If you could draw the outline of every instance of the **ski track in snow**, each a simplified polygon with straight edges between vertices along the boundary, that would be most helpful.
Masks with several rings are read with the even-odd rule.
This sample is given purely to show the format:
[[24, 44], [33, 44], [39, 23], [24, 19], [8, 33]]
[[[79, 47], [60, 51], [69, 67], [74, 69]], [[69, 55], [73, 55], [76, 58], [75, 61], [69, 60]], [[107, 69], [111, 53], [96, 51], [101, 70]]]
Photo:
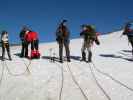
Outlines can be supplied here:
[[120, 38], [122, 31], [118, 31], [120, 32], [115, 32], [111, 34], [107, 35], [100, 36], [101, 45], [99, 46], [94, 45], [93, 52], [93, 61], [95, 62], [89, 64], [79, 61], [81, 54], [82, 39], [76, 39], [72, 40], [70, 45], [72, 58], [72, 62], [70, 63], [64, 62], [66, 63], [61, 64], [57, 62], [53, 63], [47, 57], [54, 55], [54, 56], [58, 56], [58, 45], [55, 43], [48, 43], [40, 45], [40, 50], [42, 55], [42, 59], [34, 60], [30, 61], [26, 59], [21, 59], [17, 56], [21, 48], [20, 46], [15, 47], [11, 47], [13, 61], [5, 61], [0, 63], [0, 100], [132, 100], [133, 98], [133, 63], [131, 54], [130, 49], [132, 48], [128, 44], [127, 38], [124, 36]]

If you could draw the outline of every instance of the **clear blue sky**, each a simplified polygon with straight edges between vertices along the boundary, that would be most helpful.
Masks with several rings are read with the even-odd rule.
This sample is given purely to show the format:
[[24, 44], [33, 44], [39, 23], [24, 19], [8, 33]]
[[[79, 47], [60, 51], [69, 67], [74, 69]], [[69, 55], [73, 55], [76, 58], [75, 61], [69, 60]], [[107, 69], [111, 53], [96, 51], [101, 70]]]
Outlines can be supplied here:
[[40, 40], [40, 41], [44, 42], [47, 41], [51, 41], [55, 40], [54, 33], [56, 29], [58, 22], [59, 24], [60, 19], [64, 18], [68, 19], [68, 23], [71, 33], [71, 37], [78, 37], [80, 30], [80, 25], [86, 23], [88, 23], [96, 25], [97, 31], [104, 33], [112, 31], [121, 27], [126, 21], [131, 20], [133, 19], [133, 0], [0, 0], [0, 31], [4, 29], [8, 31], [10, 35], [10, 41], [13, 42], [19, 42], [19, 33], [23, 25], [27, 25], [29, 26], [35, 31], [39, 32]]

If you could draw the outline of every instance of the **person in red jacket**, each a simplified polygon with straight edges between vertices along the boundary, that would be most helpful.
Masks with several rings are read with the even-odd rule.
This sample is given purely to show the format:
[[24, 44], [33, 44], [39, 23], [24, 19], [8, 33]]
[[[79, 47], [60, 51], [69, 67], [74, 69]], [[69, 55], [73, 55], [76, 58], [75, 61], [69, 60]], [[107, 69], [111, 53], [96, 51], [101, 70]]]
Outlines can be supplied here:
[[26, 41], [30, 42], [31, 44], [31, 58], [40, 58], [40, 54], [38, 50], [38, 46], [39, 48], [38, 43], [39, 45], [38, 33], [33, 31], [29, 31], [25, 36]]
[[39, 44], [38, 33], [36, 32], [30, 32], [31, 40], [31, 50], [37, 50], [38, 52], [38, 42]]

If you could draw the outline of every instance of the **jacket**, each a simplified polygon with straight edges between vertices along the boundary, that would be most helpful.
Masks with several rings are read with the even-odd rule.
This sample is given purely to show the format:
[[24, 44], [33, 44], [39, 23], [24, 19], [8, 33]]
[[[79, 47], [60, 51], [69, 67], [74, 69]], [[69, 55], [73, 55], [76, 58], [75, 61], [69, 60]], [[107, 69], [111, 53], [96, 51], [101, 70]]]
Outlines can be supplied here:
[[69, 43], [70, 41], [69, 37], [70, 39], [70, 32], [66, 26], [62, 25], [60, 25], [56, 31], [56, 38], [57, 42], [62, 42]]
[[31, 32], [33, 31], [29, 32], [26, 34], [25, 35], [25, 40], [29, 42], [31, 42], [35, 40], [38, 40], [38, 33], [36, 32]]
[[3, 34], [1, 37], [1, 42], [4, 43], [8, 43], [9, 39], [8, 41], [8, 34]]

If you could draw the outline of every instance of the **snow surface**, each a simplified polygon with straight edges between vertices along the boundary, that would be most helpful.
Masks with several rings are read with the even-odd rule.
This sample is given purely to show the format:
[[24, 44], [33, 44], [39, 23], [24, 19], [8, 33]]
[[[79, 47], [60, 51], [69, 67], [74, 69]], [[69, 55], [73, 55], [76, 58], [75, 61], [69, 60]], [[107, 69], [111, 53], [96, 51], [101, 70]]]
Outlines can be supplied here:
[[[63, 63], [63, 65], [58, 63], [51, 63], [49, 59], [45, 59], [49, 56], [54, 55], [58, 57], [58, 47], [57, 43], [45, 43], [40, 45], [40, 49], [42, 57], [38, 60], [32, 60], [29, 68], [29, 72], [26, 68], [25, 64], [27, 65], [31, 62], [26, 59], [22, 59], [17, 56], [20, 52], [21, 46], [11, 47], [12, 56], [14, 61], [8, 61], [8, 60], [4, 62], [0, 61], [1, 62], [0, 67], [0, 100], [133, 100], [133, 62], [129, 60], [132, 58], [131, 53], [131, 48], [128, 44], [127, 36], [120, 37], [122, 32], [123, 31], [118, 31], [120, 32], [115, 32], [111, 34], [107, 35], [100, 36], [101, 45], [99, 46], [94, 45], [93, 50], [92, 48], [93, 54], [93, 61], [95, 65], [100, 71], [96, 70], [91, 63], [91, 70], [89, 64], [82, 62], [80, 62], [78, 58], [81, 56], [82, 39], [77, 39], [71, 40], [71, 46], [70, 44], [72, 58], [73, 58], [71, 63]], [[96, 84], [96, 81], [99, 83], [103, 90]], [[74, 77], [76, 81], [73, 80]], [[106, 95], [103, 93], [106, 92]], [[94, 75], [96, 79], [95, 81]]]

